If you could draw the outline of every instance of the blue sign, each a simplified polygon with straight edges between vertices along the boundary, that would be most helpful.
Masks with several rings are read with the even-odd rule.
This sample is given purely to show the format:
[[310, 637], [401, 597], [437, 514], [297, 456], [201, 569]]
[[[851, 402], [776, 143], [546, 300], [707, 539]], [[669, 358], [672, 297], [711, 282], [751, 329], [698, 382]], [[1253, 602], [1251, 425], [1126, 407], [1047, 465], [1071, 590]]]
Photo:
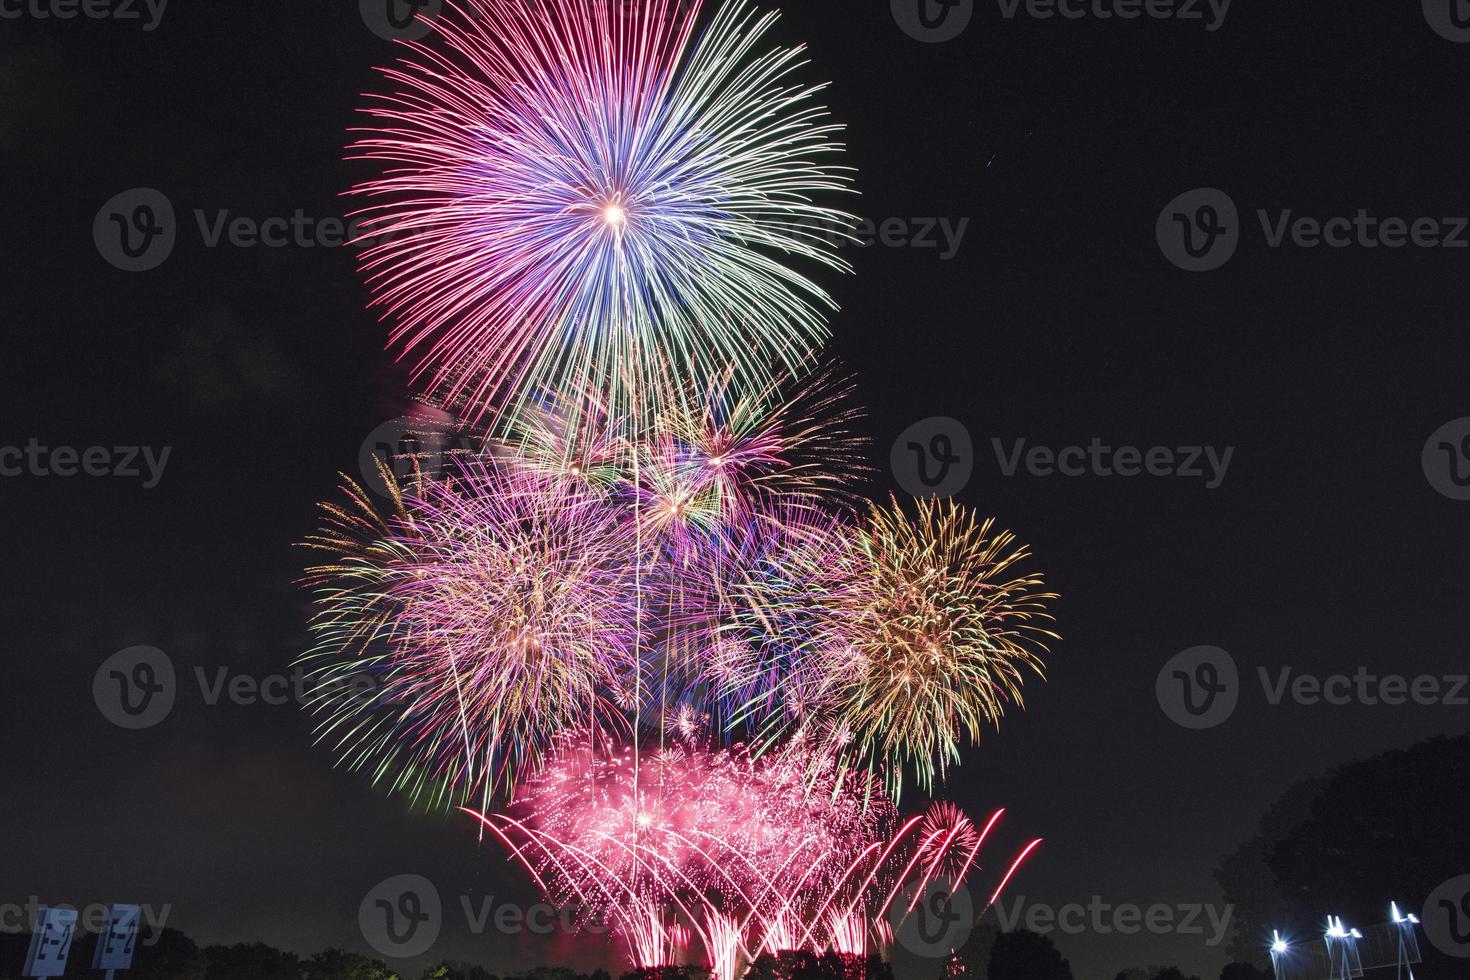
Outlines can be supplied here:
[[138, 936], [141, 918], [141, 908], [136, 905], [115, 905], [110, 906], [108, 923], [104, 931], [99, 935], [92, 969], [109, 971], [126, 970], [131, 968]]
[[65, 971], [78, 920], [78, 912], [72, 909], [42, 908], [39, 913], [29, 949], [23, 974], [26, 978], [50, 978], [63, 976]]

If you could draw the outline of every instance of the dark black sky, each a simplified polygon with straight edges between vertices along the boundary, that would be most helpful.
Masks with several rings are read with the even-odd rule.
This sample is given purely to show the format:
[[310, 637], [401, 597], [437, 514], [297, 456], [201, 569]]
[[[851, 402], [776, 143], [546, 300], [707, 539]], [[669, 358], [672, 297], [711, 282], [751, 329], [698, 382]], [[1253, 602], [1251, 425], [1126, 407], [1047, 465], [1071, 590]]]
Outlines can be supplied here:
[[[805, 42], [848, 136], [867, 217], [971, 219], [955, 259], [908, 247], [851, 250], [857, 276], [824, 280], [841, 302], [833, 345], [857, 373], [881, 467], [898, 432], [931, 415], [962, 419], [981, 449], [974, 480], [960, 497], [1018, 531], [1064, 597], [1051, 680], [951, 777], [949, 794], [971, 808], [1012, 807], [999, 856], [1034, 833], [1048, 843], [1014, 888], [1031, 902], [1218, 903], [1210, 871], [1290, 783], [1352, 758], [1468, 727], [1466, 708], [1269, 707], [1253, 677], [1258, 665], [1327, 675], [1366, 667], [1412, 675], [1464, 672], [1469, 504], [1437, 494], [1421, 472], [1420, 449], [1439, 425], [1470, 414], [1463, 312], [1470, 304], [1470, 250], [1268, 248], [1253, 215], [1257, 207], [1309, 215], [1469, 215], [1470, 46], [1437, 37], [1414, 2], [1236, 3], [1218, 32], [1197, 22], [1004, 19], [990, 0], [959, 39], [931, 46], [909, 39], [880, 0], [790, 2], [781, 35]], [[346, 127], [392, 47], [365, 28], [355, 4], [173, 0], [155, 31], [116, 21], [0, 19], [0, 306], [6, 323], [0, 359], [0, 444], [173, 446], [160, 486], [113, 478], [2, 478], [4, 674], [0, 900], [171, 904], [171, 923], [206, 941], [256, 939], [308, 952], [332, 943], [363, 948], [356, 907], [373, 883], [404, 871], [429, 876], [445, 894], [525, 900], [526, 885], [459, 820], [418, 815], [333, 766], [294, 707], [207, 707], [192, 684], [195, 666], [261, 676], [285, 671], [306, 640], [298, 541], [369, 431], [404, 408], [403, 384], [346, 249], [205, 248], [192, 224], [195, 207], [257, 217], [342, 214], [338, 193], [362, 173], [341, 162]], [[1237, 447], [1223, 487], [1188, 480], [1001, 477], [990, 438], [1065, 446], [1096, 437], [1115, 445]], [[162, 647], [189, 678], [173, 716], [153, 730], [123, 733], [95, 709], [91, 679], [105, 657], [134, 643]], [[1225, 726], [1198, 734], [1174, 726], [1155, 702], [1154, 679], [1170, 656], [1201, 643], [1229, 649], [1248, 678], [1240, 710]], [[111, 196], [139, 185], [163, 190], [182, 216], [178, 249], [159, 270], [130, 275], [105, 264], [92, 243], [92, 218]], [[1227, 190], [1245, 217], [1245, 241], [1223, 270], [1189, 275], [1164, 260], [1154, 224], [1167, 201], [1201, 185]], [[1198, 936], [1058, 936], [1080, 977], [1105, 978], [1127, 965], [1170, 961], [1214, 977], [1225, 960]], [[538, 963], [539, 943], [471, 937], [454, 916], [437, 952], [499, 965]]]

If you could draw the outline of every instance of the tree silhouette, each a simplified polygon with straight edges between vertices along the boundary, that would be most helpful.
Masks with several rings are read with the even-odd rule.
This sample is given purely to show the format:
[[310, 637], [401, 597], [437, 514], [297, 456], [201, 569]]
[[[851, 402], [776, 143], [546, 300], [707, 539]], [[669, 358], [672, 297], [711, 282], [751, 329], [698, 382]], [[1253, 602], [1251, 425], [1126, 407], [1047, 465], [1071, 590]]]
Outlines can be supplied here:
[[1314, 923], [1331, 910], [1367, 924], [1387, 920], [1389, 899], [1412, 903], [1422, 902], [1435, 888], [1470, 864], [1470, 836], [1465, 833], [1465, 813], [1470, 807], [1470, 787], [1463, 776], [1470, 771], [1470, 738], [1435, 738], [1406, 750], [1391, 752], [1340, 768], [1311, 806], [1311, 816], [1272, 848], [1267, 860], [1284, 892], [1297, 898], [1308, 921]]
[[622, 980], [708, 980], [712, 974], [711, 970], [705, 967], [697, 966], [680, 966], [637, 970], [623, 975]]
[[[120, 976], [130, 980], [206, 980], [207, 961], [197, 945], [183, 933], [175, 929], [163, 928], [151, 942], [141, 941], [137, 945], [132, 968]], [[19, 980], [29, 946], [31, 935], [29, 931], [0, 933], [0, 980]], [[68, 961], [67, 977], [84, 977], [95, 978], [100, 975], [90, 969], [96, 938], [93, 934], [82, 933], [76, 937]]]
[[[1312, 934], [1329, 913], [1367, 927], [1387, 921], [1391, 899], [1407, 909], [1417, 909], [1439, 885], [1470, 867], [1470, 836], [1464, 832], [1464, 815], [1470, 808], [1470, 783], [1462, 775], [1470, 770], [1470, 735], [1452, 738], [1440, 737], [1343, 766], [1326, 779], [1296, 786], [1269, 811], [1256, 838], [1229, 857], [1217, 873], [1229, 902], [1237, 907], [1237, 944], [1231, 948], [1235, 958], [1265, 966], [1265, 953], [1258, 938], [1279, 927], [1283, 933]], [[1425, 976], [1433, 976], [1460, 966], [1424, 941]], [[1261, 880], [1269, 878], [1275, 891], [1263, 894]]]
[[988, 973], [989, 980], [1074, 980], [1070, 965], [1061, 955], [1049, 938], [1026, 930], [1019, 930], [999, 935], [992, 949]]
[[300, 980], [301, 965], [297, 956], [260, 943], [227, 946], [210, 946], [203, 951], [208, 963], [206, 980]]
[[1224, 859], [1213, 874], [1224, 892], [1225, 901], [1236, 910], [1231, 922], [1232, 936], [1226, 952], [1235, 960], [1264, 966], [1267, 962], [1267, 951], [1260, 939], [1291, 918], [1290, 903], [1284, 898], [1266, 858], [1286, 835], [1310, 816], [1312, 802], [1326, 787], [1328, 779], [1315, 778], [1295, 783], [1269, 809], [1261, 821], [1257, 834]]
[[303, 964], [300, 973], [302, 980], [398, 980], [398, 976], [383, 963], [360, 955], [333, 948], [316, 954]]
[[1274, 971], [1261, 968], [1249, 963], [1238, 962], [1227, 965], [1222, 972], [1220, 980], [1275, 980]]
[[778, 954], [763, 954], [752, 965], [744, 980], [893, 980], [892, 968], [876, 954], [865, 959], [858, 956], [830, 953], [818, 956], [809, 952], [785, 952]]
[[[421, 980], [499, 980], [480, 966], [454, 961], [445, 961], [426, 970]], [[612, 980], [607, 975], [603, 974], [601, 980]]]
[[204, 953], [191, 938], [176, 929], [164, 928], [150, 944], [145, 938], [137, 946], [132, 969], [122, 975], [128, 980], [206, 980], [208, 962]]

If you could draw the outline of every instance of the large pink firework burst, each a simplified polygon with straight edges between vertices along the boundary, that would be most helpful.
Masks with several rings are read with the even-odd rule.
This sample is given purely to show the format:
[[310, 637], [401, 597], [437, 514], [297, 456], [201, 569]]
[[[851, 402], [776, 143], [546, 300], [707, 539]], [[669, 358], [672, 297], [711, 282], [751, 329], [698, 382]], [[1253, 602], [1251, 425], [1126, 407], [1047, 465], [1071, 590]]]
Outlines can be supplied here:
[[[903, 822], [878, 784], [862, 785], [785, 761], [753, 758], [742, 749], [710, 750], [682, 741], [643, 752], [570, 737], [541, 774], [525, 785], [517, 805], [508, 814], [472, 814], [520, 860], [553, 901], [608, 917], [625, 941], [635, 964], [645, 967], [668, 965], [682, 939], [698, 944], [719, 978], [737, 977], [740, 966], [763, 954], [794, 950], [864, 954], [891, 939], [891, 924], [911, 913], [927, 886], [960, 887], [976, 868], [981, 846], [1004, 812], [996, 812], [981, 831], [957, 807], [938, 809]], [[1006, 880], [1040, 841], [1036, 841], [1012, 865]]]

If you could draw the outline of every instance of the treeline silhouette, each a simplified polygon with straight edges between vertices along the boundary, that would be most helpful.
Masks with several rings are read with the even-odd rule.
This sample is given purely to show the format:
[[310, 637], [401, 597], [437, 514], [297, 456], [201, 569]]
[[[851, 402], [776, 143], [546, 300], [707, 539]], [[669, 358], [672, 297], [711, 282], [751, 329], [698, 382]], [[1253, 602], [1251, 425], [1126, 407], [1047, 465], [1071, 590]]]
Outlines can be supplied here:
[[[604, 969], [587, 974], [564, 968], [545, 968], [499, 973], [475, 964], [445, 961], [416, 974], [405, 974], [374, 958], [338, 949], [328, 949], [306, 958], [259, 943], [201, 947], [181, 931], [164, 928], [154, 943], [139, 943], [132, 969], [119, 975], [119, 980], [615, 980]], [[894, 980], [890, 967], [877, 956], [864, 958], [835, 954], [786, 953], [759, 957], [747, 975], [748, 980]], [[30, 932], [0, 933], [0, 980], [20, 980], [30, 940]], [[97, 937], [82, 932], [73, 944], [65, 977], [98, 977], [90, 967]], [[709, 980], [711, 970], [694, 966], [624, 973], [619, 980]]]
[[[1434, 738], [1340, 766], [1322, 777], [1305, 780], [1290, 787], [1262, 817], [1256, 835], [1224, 859], [1215, 872], [1226, 903], [1235, 910], [1235, 937], [1227, 951], [1233, 958], [1266, 966], [1264, 939], [1277, 929], [1285, 936], [1320, 938], [1327, 914], [1340, 915], [1351, 926], [1370, 927], [1388, 921], [1390, 900], [1407, 911], [1420, 912], [1426, 900], [1444, 884], [1470, 870], [1470, 834], [1465, 831], [1470, 804], [1470, 735]], [[1466, 961], [1437, 948], [1421, 933], [1422, 968], [1414, 971], [1420, 977], [1466, 978]]]
[[[305, 958], [259, 943], [201, 947], [177, 929], [163, 929], [155, 943], [139, 945], [132, 970], [119, 974], [119, 980], [615, 980], [613, 975], [602, 969], [589, 974], [555, 967], [499, 972], [466, 962], [444, 961], [416, 974], [402, 973], [379, 960], [339, 949], [329, 949]], [[993, 933], [981, 948], [955, 954], [946, 961], [932, 961], [933, 980], [1075, 980], [1070, 966], [1048, 937], [1018, 929], [1009, 933]], [[877, 955], [867, 957], [792, 952], [758, 957], [744, 980], [895, 980], [891, 967]], [[30, 938], [29, 933], [0, 933], [0, 980], [19, 980]], [[709, 980], [711, 971], [701, 966], [631, 971], [616, 980]], [[96, 937], [85, 933], [76, 937], [65, 977], [98, 977], [90, 968]], [[1171, 967], [1154, 967], [1122, 973], [1115, 980], [1199, 980]], [[1237, 963], [1226, 969], [1221, 980], [1271, 980], [1270, 974]]]

